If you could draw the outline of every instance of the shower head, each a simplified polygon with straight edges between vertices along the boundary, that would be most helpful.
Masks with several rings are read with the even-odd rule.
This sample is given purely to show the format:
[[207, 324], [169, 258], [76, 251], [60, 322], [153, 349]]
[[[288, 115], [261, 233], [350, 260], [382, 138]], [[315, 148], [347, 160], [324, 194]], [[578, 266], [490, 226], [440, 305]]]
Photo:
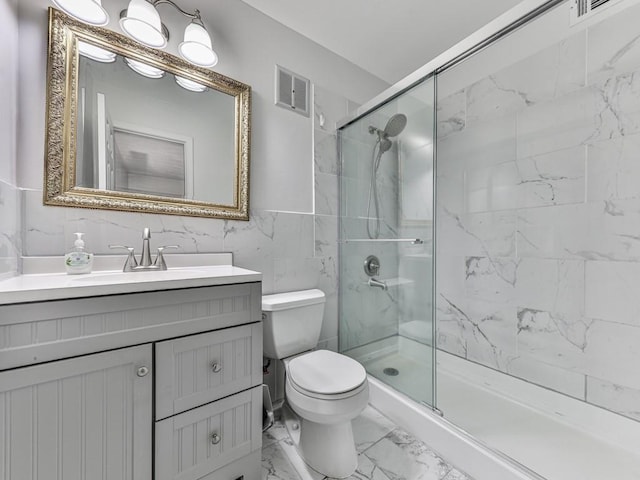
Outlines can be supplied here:
[[384, 129], [382, 130], [373, 126], [369, 126], [368, 130], [370, 134], [377, 134], [381, 142], [384, 140], [388, 140], [389, 137], [394, 137], [398, 135], [403, 131], [406, 126], [407, 122], [407, 117], [403, 114], [399, 113], [392, 116], [388, 121]]
[[406, 126], [407, 122], [407, 117], [403, 114], [399, 113], [392, 116], [387, 123], [385, 127], [383, 132], [386, 137], [394, 137], [398, 135], [403, 131]]

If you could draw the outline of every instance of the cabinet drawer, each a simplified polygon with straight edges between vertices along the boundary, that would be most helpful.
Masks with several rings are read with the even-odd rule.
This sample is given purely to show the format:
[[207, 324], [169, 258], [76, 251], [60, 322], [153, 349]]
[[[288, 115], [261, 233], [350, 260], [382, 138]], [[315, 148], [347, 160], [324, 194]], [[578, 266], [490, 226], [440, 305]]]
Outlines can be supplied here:
[[261, 384], [262, 380], [262, 323], [256, 323], [242, 326], [156, 343], [156, 419], [159, 420], [227, 396], [239, 391]]
[[157, 480], [196, 480], [261, 448], [262, 402], [262, 388], [258, 386], [223, 399], [160, 421], [156, 423], [155, 471]]

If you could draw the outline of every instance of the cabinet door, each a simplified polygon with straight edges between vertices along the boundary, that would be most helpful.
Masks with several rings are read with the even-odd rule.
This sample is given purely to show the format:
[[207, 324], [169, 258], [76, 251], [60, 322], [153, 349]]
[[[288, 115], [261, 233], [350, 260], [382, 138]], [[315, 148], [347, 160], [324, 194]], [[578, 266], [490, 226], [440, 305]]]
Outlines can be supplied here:
[[0, 467], [0, 480], [108, 480], [151, 480], [152, 445], [152, 377], [151, 373], [152, 349], [150, 344], [7, 371], [0, 373]]
[[260, 384], [262, 380], [262, 323], [255, 323], [247, 325], [200, 334], [157, 343], [155, 352], [156, 370], [156, 421], [199, 406]]

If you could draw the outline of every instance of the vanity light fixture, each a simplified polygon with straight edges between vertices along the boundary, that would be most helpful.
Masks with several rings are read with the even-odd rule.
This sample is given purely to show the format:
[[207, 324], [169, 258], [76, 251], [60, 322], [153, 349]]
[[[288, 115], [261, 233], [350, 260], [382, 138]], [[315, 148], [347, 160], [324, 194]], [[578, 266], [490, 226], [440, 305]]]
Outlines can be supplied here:
[[[184, 32], [183, 40], [178, 46], [179, 54], [186, 60], [197, 66], [204, 67], [214, 67], [218, 62], [218, 57], [212, 46], [212, 40], [206, 29], [199, 10], [195, 9], [192, 13], [184, 10], [172, 0], [130, 0], [127, 9], [121, 11], [119, 23], [121, 28], [128, 36], [149, 47], [161, 49], [166, 47], [170, 36], [167, 28], [162, 22], [156, 7], [163, 4], [170, 4], [183, 15], [191, 19]], [[109, 20], [109, 16], [102, 6], [101, 0], [51, 0], [55, 5], [78, 20], [95, 25], [106, 25]]]
[[51, 0], [55, 5], [68, 14], [77, 19], [90, 24], [100, 26], [106, 25], [109, 21], [109, 16], [105, 9], [102, 7], [101, 0]]
[[127, 9], [121, 12], [120, 25], [127, 34], [144, 45], [155, 48], [164, 48], [169, 38], [169, 31], [161, 21], [157, 8], [160, 4], [168, 4], [172, 6], [185, 16], [192, 19], [185, 29], [183, 42], [178, 46], [179, 53], [186, 60], [198, 66], [205, 67], [211, 67], [217, 64], [218, 56], [212, 48], [212, 40], [205, 27], [198, 9], [191, 13], [184, 10], [171, 0], [131, 0]]
[[186, 79], [177, 75], [176, 74], [175, 79], [177, 84], [183, 88], [190, 91], [197, 92], [203, 92], [207, 90], [206, 86], [194, 81]]
[[113, 63], [116, 59], [116, 53], [109, 51], [95, 45], [81, 41], [79, 41], [78, 46], [79, 54], [99, 62], [106, 63]]
[[157, 79], [161, 78], [166, 74], [163, 70], [153, 67], [142, 62], [125, 57], [124, 60], [127, 65], [133, 70], [137, 73], [148, 78]]

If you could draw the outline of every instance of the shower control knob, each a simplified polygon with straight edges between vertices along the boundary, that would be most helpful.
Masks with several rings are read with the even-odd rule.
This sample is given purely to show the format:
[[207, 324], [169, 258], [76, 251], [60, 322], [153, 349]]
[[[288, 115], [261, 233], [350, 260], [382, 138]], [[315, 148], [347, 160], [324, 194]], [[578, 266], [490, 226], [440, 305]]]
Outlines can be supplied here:
[[364, 271], [369, 277], [373, 277], [379, 275], [380, 266], [380, 262], [378, 258], [374, 255], [370, 255], [365, 259], [364, 264]]

